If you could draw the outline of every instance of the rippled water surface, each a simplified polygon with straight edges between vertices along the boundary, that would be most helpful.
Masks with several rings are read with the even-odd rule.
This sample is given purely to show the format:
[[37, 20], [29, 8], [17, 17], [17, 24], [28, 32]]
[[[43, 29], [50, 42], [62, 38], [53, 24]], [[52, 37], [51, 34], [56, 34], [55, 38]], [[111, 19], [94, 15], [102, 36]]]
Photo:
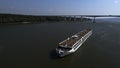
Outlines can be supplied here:
[[[114, 23], [115, 21], [111, 23], [108, 22], [110, 21], [98, 21], [95, 23], [90, 22], [78, 23], [80, 22], [74, 23], [63, 23], [63, 22], [47, 24], [48, 23], [42, 24], [37, 24], [17, 25], [0, 25], [0, 65], [1, 63], [3, 67], [12, 68], [120, 68], [120, 24], [117, 20], [117, 23]], [[63, 58], [57, 58], [55, 54], [54, 50], [58, 44], [60, 42], [74, 34], [86, 28], [90, 28], [93, 29], [93, 34], [87, 40], [75, 53], [70, 55]]]

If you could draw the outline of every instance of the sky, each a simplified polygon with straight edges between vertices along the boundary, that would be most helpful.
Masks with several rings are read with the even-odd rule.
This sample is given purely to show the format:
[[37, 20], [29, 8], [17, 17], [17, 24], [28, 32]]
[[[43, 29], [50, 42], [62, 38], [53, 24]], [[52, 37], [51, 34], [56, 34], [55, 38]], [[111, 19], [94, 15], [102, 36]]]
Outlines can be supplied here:
[[120, 15], [120, 0], [0, 0], [0, 13], [4, 13], [19, 14], [35, 15]]

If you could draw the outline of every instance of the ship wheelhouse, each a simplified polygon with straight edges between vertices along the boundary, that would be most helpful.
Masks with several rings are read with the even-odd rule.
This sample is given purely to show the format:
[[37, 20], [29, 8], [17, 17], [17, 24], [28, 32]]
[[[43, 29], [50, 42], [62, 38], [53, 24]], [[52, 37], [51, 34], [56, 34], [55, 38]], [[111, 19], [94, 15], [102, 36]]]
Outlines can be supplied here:
[[68, 51], [72, 49], [73, 48], [67, 47], [58, 46], [57, 49], [59, 50]]

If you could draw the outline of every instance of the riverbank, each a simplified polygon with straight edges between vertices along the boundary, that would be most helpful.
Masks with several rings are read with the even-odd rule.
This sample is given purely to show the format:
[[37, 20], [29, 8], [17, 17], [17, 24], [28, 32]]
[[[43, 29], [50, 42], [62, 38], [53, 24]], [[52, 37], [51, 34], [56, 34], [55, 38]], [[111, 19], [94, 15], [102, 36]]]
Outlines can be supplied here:
[[56, 16], [39, 16], [31, 15], [27, 15], [13, 14], [0, 14], [0, 24], [33, 24], [33, 22], [40, 23], [51, 22], [49, 23], [54, 22], [79, 22], [88, 21], [92, 19], [86, 18], [81, 18], [83, 19], [79, 18], [70, 17]]

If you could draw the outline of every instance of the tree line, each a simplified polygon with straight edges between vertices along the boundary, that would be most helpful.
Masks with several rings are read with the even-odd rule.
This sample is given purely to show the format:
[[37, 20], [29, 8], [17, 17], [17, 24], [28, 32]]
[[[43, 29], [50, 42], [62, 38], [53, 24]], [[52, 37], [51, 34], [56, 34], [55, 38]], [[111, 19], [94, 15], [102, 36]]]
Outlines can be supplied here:
[[40, 16], [30, 15], [26, 15], [12, 14], [0, 14], [0, 23], [3, 24], [10, 23], [14, 24], [23, 23], [36, 23], [34, 22], [38, 23], [51, 22], [57, 22], [66, 21], [70, 22], [75, 21], [81, 21], [79, 22], [83, 21], [87, 21], [92, 19], [86, 18], [81, 18], [83, 19], [79, 18], [70, 17], [58, 16]]

